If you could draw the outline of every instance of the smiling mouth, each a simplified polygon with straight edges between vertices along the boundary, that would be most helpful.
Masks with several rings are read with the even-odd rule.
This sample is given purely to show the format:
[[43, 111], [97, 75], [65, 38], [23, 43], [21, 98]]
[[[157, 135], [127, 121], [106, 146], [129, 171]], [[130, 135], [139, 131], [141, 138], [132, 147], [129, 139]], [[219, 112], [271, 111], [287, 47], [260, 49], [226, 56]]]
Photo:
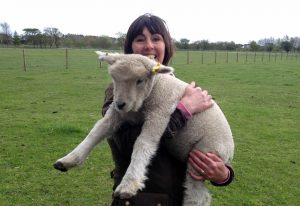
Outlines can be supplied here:
[[146, 55], [147, 57], [153, 60], [158, 61], [157, 56], [153, 55]]

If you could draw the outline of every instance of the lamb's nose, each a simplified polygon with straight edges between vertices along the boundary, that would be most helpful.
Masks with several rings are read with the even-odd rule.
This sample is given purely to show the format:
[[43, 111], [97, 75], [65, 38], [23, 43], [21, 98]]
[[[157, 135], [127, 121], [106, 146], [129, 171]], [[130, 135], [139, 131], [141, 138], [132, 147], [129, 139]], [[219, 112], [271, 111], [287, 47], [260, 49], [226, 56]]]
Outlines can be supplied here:
[[126, 104], [125, 102], [116, 102], [116, 104], [118, 108], [118, 109], [122, 110]]

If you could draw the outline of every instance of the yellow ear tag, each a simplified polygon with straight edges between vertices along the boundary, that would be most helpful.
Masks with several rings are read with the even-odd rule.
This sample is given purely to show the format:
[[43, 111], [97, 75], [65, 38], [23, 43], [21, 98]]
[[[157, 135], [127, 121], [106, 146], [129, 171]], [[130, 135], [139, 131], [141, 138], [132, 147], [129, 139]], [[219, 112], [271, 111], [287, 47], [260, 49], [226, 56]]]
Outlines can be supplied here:
[[152, 68], [152, 73], [154, 74], [158, 73], [158, 72], [160, 69], [160, 63], [156, 63], [158, 64]]

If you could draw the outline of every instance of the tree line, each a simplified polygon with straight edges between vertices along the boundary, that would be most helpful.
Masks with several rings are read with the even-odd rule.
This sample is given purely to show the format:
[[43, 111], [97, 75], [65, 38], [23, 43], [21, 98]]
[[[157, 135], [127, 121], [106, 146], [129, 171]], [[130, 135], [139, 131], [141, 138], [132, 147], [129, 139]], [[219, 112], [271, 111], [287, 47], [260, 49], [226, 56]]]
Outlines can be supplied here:
[[[122, 49], [126, 33], [118, 32], [115, 37], [83, 35], [79, 34], [62, 34], [58, 28], [47, 27], [42, 31], [36, 28], [24, 28], [22, 34], [18, 34], [16, 31], [12, 33], [10, 29], [10, 25], [5, 22], [0, 24], [0, 45], [8, 47], [14, 46], [15, 47], [51, 48], [67, 47], [68, 48], [90, 48], [113, 49]], [[288, 52], [293, 51], [293, 52], [300, 51], [300, 37], [291, 37], [285, 36], [285, 37], [276, 39], [272, 37], [258, 40], [259, 41], [251, 41], [247, 44], [237, 44], [233, 41], [229, 42], [210, 42], [207, 40], [202, 40], [191, 42], [189, 39], [183, 38], [178, 41], [174, 39], [174, 43], [177, 49], [192, 50], [219, 50], [234, 51], [238, 50], [255, 51], [266, 51], [270, 52], [275, 51], [284, 51]]]

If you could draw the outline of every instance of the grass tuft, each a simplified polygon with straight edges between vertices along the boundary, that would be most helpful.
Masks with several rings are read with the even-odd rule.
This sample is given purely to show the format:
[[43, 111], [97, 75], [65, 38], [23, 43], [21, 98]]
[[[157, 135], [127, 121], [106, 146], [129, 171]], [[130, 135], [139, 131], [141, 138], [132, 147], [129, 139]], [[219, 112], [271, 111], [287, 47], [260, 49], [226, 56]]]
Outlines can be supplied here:
[[70, 125], [64, 123], [60, 124], [47, 125], [40, 129], [43, 134], [52, 135], [64, 136], [76, 134], [84, 134], [84, 131], [80, 128], [78, 126]]

